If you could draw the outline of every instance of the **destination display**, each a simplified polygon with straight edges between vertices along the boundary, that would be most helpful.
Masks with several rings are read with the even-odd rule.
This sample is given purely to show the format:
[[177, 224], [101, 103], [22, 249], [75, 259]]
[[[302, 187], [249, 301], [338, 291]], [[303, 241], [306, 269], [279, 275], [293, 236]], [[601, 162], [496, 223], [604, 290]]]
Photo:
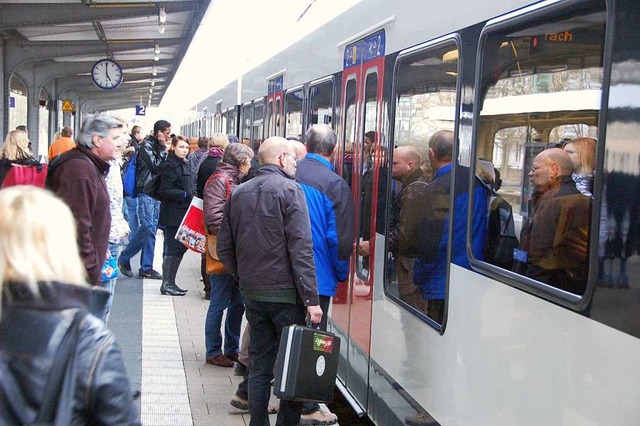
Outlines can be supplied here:
[[361, 64], [385, 55], [385, 49], [386, 39], [384, 30], [381, 30], [363, 39], [357, 41], [349, 45], [345, 49], [343, 67], [345, 69]]

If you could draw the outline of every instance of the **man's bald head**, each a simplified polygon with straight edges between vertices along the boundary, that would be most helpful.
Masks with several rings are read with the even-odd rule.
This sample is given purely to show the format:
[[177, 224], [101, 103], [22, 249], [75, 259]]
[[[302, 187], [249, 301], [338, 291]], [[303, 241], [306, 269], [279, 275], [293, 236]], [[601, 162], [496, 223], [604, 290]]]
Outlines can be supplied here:
[[295, 152], [296, 158], [299, 160], [303, 159], [306, 155], [307, 153], [307, 149], [305, 145], [301, 142], [297, 140], [289, 140], [293, 147]]
[[539, 155], [543, 155], [547, 158], [553, 163], [557, 166], [560, 176], [569, 176], [573, 173], [574, 169], [573, 163], [570, 157], [563, 149], [557, 148], [550, 148], [541, 152]]
[[394, 179], [401, 181], [407, 176], [420, 167], [421, 159], [417, 149], [413, 146], [406, 145], [398, 147], [394, 151], [392, 169], [392, 175]]
[[289, 153], [295, 156], [295, 152], [289, 141], [282, 137], [273, 136], [262, 142], [258, 151], [258, 158], [260, 165], [268, 163], [279, 165], [279, 158], [284, 152]]
[[414, 146], [410, 145], [406, 145], [404, 146], [400, 146], [394, 150], [394, 156], [402, 158], [403, 160], [410, 161], [414, 163], [419, 166], [421, 160], [420, 155], [418, 151]]

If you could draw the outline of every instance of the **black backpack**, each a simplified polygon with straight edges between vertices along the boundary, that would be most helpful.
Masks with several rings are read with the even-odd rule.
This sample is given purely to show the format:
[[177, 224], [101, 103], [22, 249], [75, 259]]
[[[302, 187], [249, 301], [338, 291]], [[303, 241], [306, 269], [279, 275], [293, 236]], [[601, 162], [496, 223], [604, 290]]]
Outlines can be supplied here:
[[512, 208], [510, 204], [494, 191], [493, 189], [489, 188], [487, 232], [487, 239], [484, 250], [485, 260], [487, 262], [505, 269], [511, 270], [513, 263], [513, 252], [518, 246], [518, 239], [516, 235]]

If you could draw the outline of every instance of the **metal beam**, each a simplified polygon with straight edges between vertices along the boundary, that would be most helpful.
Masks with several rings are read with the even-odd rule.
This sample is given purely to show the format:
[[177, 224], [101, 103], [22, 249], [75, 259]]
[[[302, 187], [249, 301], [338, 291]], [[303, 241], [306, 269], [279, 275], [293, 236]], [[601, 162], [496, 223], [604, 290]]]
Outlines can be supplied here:
[[38, 26], [48, 26], [99, 21], [105, 21], [158, 15], [159, 7], [164, 7], [167, 14], [192, 10], [197, 2], [193, 1], [175, 1], [177, 2], [145, 3], [109, 3], [85, 5], [79, 4], [42, 3], [38, 4], [20, 3], [2, 4], [0, 11], [0, 31]]

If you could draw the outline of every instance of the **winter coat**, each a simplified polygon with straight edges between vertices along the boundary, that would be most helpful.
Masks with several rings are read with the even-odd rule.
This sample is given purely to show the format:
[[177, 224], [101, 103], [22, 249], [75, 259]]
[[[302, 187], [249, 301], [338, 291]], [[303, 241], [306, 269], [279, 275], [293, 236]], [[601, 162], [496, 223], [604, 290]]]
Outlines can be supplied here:
[[174, 227], [178, 227], [187, 211], [193, 196], [189, 166], [187, 160], [178, 158], [172, 150], [160, 169], [160, 189], [159, 189], [161, 200], [159, 218], [158, 223], [165, 226]]
[[306, 306], [318, 306], [318, 296], [309, 216], [303, 191], [299, 185], [280, 168], [270, 163], [261, 167], [254, 178], [236, 188], [226, 205], [222, 222], [217, 241], [217, 251], [220, 259], [234, 278], [239, 279], [241, 289], [250, 291], [261, 290], [296, 289], [302, 303]]
[[196, 193], [198, 197], [203, 198], [203, 193], [204, 187], [208, 179], [215, 171], [217, 167], [219, 160], [220, 162], [224, 152], [223, 148], [217, 147], [211, 147], [208, 152], [207, 157], [201, 164], [198, 170], [198, 173], [196, 189]]
[[[25, 399], [35, 411], [39, 411], [48, 376], [53, 364], [54, 356], [68, 327], [78, 309], [88, 310], [91, 298], [91, 288], [59, 283], [40, 284], [41, 296], [35, 297], [23, 283], [5, 283], [0, 331], [0, 356], [7, 358], [10, 371], [17, 382]], [[71, 426], [92, 424], [115, 425], [140, 425], [139, 413], [133, 402], [129, 380], [125, 370], [122, 355], [113, 335], [102, 321], [91, 315], [86, 315], [81, 322], [76, 351], [76, 386]], [[9, 406], [4, 393], [0, 390], [0, 424], [5, 425], [21, 424]]]
[[89, 284], [95, 285], [100, 282], [101, 270], [107, 255], [111, 222], [110, 203], [105, 177], [109, 169], [109, 164], [100, 158], [89, 149], [83, 146], [78, 146], [53, 159], [49, 166], [49, 173], [47, 177], [47, 186], [69, 206], [76, 221], [78, 234], [77, 239], [81, 257], [87, 271]]
[[203, 201], [204, 205], [204, 215], [205, 223], [209, 233], [217, 236], [223, 216], [224, 207], [228, 198], [233, 190], [240, 184], [241, 178], [241, 173], [238, 168], [229, 164], [219, 161], [217, 169], [204, 187]]
[[313, 248], [319, 294], [325, 296], [334, 296], [338, 281], [343, 281], [348, 277], [349, 267], [349, 260], [353, 250], [355, 235], [355, 209], [351, 191], [347, 182], [334, 172], [331, 163], [317, 154], [310, 153], [297, 164], [296, 179], [303, 189], [309, 213], [313, 240]]
[[160, 172], [160, 165], [164, 162], [167, 157], [164, 146], [162, 146], [156, 138], [149, 136], [143, 143], [139, 145], [138, 152], [136, 159], [136, 193], [139, 194], [145, 193], [144, 188], [147, 183]]

